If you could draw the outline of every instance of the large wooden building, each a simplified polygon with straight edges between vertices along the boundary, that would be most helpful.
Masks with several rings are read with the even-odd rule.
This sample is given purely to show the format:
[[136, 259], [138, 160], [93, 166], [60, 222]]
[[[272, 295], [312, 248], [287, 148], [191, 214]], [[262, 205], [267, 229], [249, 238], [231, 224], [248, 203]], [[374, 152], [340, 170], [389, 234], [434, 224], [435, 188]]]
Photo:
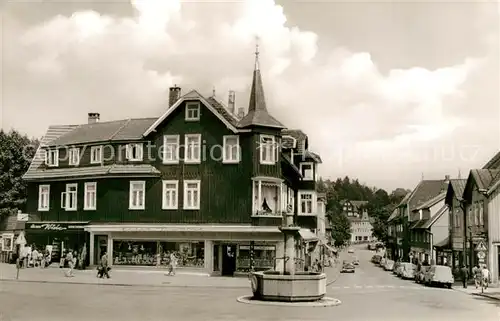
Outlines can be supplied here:
[[179, 266], [197, 268], [212, 274], [232, 275], [236, 271], [244, 271], [251, 268], [261, 269], [273, 267], [284, 257], [283, 237], [278, 228], [282, 223], [282, 216], [285, 211], [294, 211], [297, 225], [302, 227], [298, 250], [303, 242], [314, 240], [318, 231], [316, 182], [320, 157], [309, 150], [307, 135], [299, 130], [290, 130], [268, 113], [260, 71], [256, 63], [247, 113], [235, 112], [234, 95], [226, 106], [214, 96], [206, 98], [194, 90], [182, 95], [178, 86], [170, 88], [169, 106], [160, 117], [101, 122], [99, 113], [90, 113], [88, 123], [80, 125], [50, 126], [24, 179], [28, 181], [28, 197], [27, 212], [40, 218], [26, 223], [26, 236], [28, 243], [40, 247], [51, 246], [55, 258], [64, 248], [87, 252], [89, 264], [95, 264], [105, 250], [114, 265], [149, 265], [164, 264], [172, 251], [180, 257]]

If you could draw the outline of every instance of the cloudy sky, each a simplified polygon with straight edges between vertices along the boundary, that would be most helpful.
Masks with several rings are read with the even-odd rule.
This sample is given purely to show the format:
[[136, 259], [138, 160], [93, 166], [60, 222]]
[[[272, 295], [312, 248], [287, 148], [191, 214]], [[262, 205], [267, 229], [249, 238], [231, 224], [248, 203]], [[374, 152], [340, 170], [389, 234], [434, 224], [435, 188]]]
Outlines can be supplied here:
[[194, 88], [208, 96], [215, 86], [217, 96], [225, 102], [228, 90], [235, 90], [237, 107], [247, 107], [256, 34], [260, 37], [261, 66], [268, 105], [271, 113], [290, 128], [301, 128], [309, 135], [311, 148], [323, 157], [322, 176], [334, 178], [349, 175], [369, 184], [389, 189], [400, 187], [412, 188], [422, 177], [440, 179], [446, 174], [465, 176], [470, 168], [481, 167], [500, 147], [499, 60], [499, 10], [496, 2], [409, 1], [391, 2], [258, 0], [236, 1], [119, 0], [105, 1], [2, 1], [2, 95], [0, 117], [1, 128], [15, 128], [34, 136], [41, 136], [49, 124], [84, 123], [88, 112], [100, 112], [102, 121], [132, 117], [159, 116], [166, 108], [168, 87], [176, 83], [186, 92]]

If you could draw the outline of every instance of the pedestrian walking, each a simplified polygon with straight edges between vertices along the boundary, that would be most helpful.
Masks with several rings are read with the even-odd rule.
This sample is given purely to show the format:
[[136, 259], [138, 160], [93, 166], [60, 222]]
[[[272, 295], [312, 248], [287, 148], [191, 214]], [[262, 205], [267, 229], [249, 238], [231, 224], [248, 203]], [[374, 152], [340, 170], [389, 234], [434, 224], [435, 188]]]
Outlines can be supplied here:
[[74, 277], [73, 271], [74, 267], [74, 259], [73, 255], [72, 250], [69, 250], [66, 255], [66, 261], [68, 265], [68, 269], [66, 273], [66, 277]]
[[466, 265], [462, 265], [462, 267], [460, 271], [461, 278], [462, 280], [463, 288], [467, 288], [467, 283], [469, 276], [468, 267], [467, 269]]
[[473, 267], [472, 273], [474, 277], [475, 285], [476, 289], [478, 289], [481, 284], [482, 280], [482, 273], [481, 268], [478, 263], [474, 268]]
[[170, 255], [169, 270], [168, 275], [175, 275], [176, 271], [177, 258], [176, 257], [174, 252], [173, 251]]
[[101, 258], [99, 270], [98, 275], [99, 278], [104, 278], [105, 275], [109, 280], [110, 277], [109, 272], [108, 257], [106, 252], [104, 252]]
[[488, 270], [486, 265], [483, 265], [481, 272], [482, 274], [482, 279], [484, 288], [487, 289], [490, 281], [490, 275], [489, 270]]

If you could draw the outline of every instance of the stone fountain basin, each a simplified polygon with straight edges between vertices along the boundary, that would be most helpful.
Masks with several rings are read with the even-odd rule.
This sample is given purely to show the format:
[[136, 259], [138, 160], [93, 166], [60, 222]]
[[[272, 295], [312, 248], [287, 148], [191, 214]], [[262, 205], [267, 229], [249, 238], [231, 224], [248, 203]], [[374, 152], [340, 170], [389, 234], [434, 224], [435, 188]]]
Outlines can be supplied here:
[[261, 272], [253, 272], [251, 276], [252, 290], [254, 295], [253, 299], [269, 301], [294, 302], [307, 302], [320, 300], [325, 296], [327, 279], [325, 273], [311, 272], [297, 272], [293, 275], [284, 274], [278, 271], [265, 271]]

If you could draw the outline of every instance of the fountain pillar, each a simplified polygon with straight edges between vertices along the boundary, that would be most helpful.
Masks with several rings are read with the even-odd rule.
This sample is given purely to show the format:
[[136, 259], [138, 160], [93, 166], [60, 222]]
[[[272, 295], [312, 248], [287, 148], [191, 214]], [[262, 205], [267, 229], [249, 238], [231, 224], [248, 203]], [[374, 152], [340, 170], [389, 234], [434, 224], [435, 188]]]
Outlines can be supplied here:
[[285, 241], [285, 252], [284, 269], [284, 273], [290, 275], [295, 275], [295, 237], [296, 231], [295, 229], [291, 230], [286, 229], [293, 226], [293, 213], [286, 213], [285, 220], [285, 228], [281, 228], [284, 235]]

